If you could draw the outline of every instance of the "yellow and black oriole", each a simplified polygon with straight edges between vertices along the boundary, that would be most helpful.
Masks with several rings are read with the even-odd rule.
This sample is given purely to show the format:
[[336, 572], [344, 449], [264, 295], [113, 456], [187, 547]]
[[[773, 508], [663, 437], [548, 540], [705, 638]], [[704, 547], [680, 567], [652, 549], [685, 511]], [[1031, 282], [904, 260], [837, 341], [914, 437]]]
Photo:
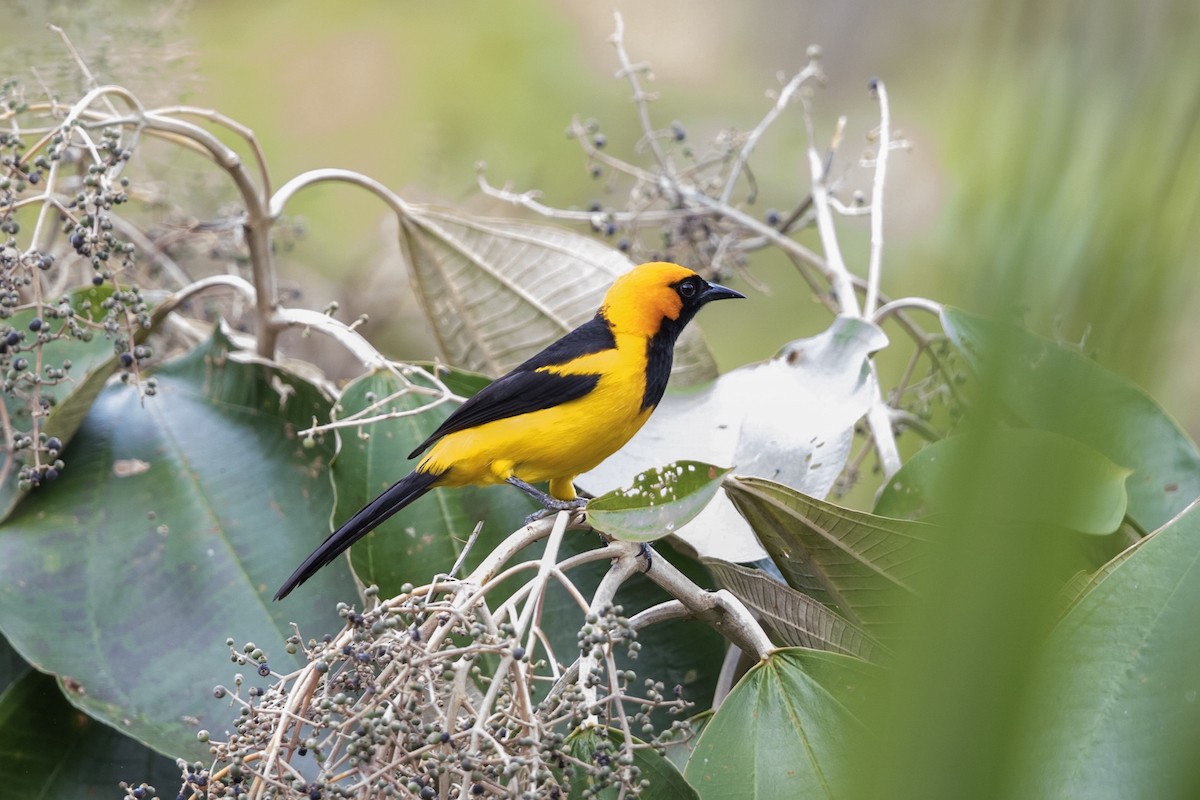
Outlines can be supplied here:
[[[495, 381], [460, 406], [408, 456], [412, 458], [431, 448], [414, 470], [352, 516], [332, 534], [296, 569], [274, 596], [280, 600], [376, 526], [433, 488], [512, 483], [553, 511], [581, 507], [572, 482], [577, 475], [592, 469], [626, 443], [643, 426], [663, 395], [672, 366], [674, 345], [680, 332], [702, 306], [713, 300], [744, 297], [738, 292], [706, 281], [689, 268], [670, 263], [657, 262], [640, 265], [613, 282], [596, 316]], [[548, 480], [549, 496], [530, 484]]]

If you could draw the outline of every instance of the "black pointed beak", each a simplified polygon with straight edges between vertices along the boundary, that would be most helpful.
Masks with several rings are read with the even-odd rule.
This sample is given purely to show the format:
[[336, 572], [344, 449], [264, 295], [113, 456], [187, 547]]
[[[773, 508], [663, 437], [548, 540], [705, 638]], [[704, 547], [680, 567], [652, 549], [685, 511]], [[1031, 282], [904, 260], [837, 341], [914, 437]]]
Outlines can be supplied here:
[[712, 301], [724, 299], [738, 298], [745, 299], [745, 296], [741, 293], [718, 284], [709, 283], [707, 288], [699, 297], [700, 304], [704, 304]]

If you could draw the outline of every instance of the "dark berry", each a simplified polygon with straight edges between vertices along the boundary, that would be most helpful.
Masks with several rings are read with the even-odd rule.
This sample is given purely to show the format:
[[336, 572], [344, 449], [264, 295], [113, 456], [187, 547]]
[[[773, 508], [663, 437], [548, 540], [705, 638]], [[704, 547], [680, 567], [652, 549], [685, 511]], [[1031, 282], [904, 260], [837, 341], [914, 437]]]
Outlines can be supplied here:
[[122, 366], [127, 368], [132, 366], [134, 362], [134, 358], [132, 354], [128, 352], [124, 352], [120, 354], [120, 362]]
[[598, 149], [602, 149], [606, 146], [607, 142], [607, 137], [603, 134], [596, 134], [593, 141], [594, 146]]
[[21, 371], [25, 370], [28, 366], [28, 360], [20, 357], [13, 360], [12, 364], [12, 368], [17, 371]]
[[46, 446], [48, 450], [53, 451], [61, 452], [63, 448], [63, 444], [58, 437], [50, 437], [46, 442]]
[[9, 346], [15, 346], [21, 342], [21, 335], [15, 330], [10, 330], [5, 337], [5, 343]]
[[263, 677], [268, 677], [270, 674], [270, 668], [267, 662], [263, 661], [265, 662], [260, 663], [257, 670], [259, 675]]
[[33, 332], [37, 332], [41, 330], [44, 325], [43, 320], [39, 317], [34, 317], [28, 324], [29, 330]]

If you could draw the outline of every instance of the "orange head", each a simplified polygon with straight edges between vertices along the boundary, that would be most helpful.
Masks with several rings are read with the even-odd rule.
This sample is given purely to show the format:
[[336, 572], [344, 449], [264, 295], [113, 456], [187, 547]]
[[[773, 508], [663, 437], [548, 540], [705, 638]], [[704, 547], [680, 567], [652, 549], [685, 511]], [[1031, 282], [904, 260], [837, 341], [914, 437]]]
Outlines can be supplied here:
[[669, 262], [652, 262], [637, 266], [617, 279], [607, 293], [600, 311], [615, 332], [653, 337], [665, 329], [676, 335], [705, 303], [720, 299], [744, 297], [739, 292], [706, 281], [691, 269]]

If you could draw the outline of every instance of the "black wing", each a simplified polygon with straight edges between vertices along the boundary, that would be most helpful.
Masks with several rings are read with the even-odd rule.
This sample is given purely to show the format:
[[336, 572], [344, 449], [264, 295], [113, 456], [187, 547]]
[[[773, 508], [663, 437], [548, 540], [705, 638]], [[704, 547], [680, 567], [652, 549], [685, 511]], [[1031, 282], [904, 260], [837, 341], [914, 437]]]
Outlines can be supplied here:
[[563, 364], [581, 356], [615, 348], [615, 339], [604, 316], [599, 315], [575, 329], [508, 373], [487, 386], [457, 409], [424, 441], [408, 457], [415, 458], [439, 439], [451, 433], [482, 425], [486, 423], [552, 407], [584, 396], [593, 390], [599, 381], [599, 374], [562, 375], [536, 371], [542, 367]]

